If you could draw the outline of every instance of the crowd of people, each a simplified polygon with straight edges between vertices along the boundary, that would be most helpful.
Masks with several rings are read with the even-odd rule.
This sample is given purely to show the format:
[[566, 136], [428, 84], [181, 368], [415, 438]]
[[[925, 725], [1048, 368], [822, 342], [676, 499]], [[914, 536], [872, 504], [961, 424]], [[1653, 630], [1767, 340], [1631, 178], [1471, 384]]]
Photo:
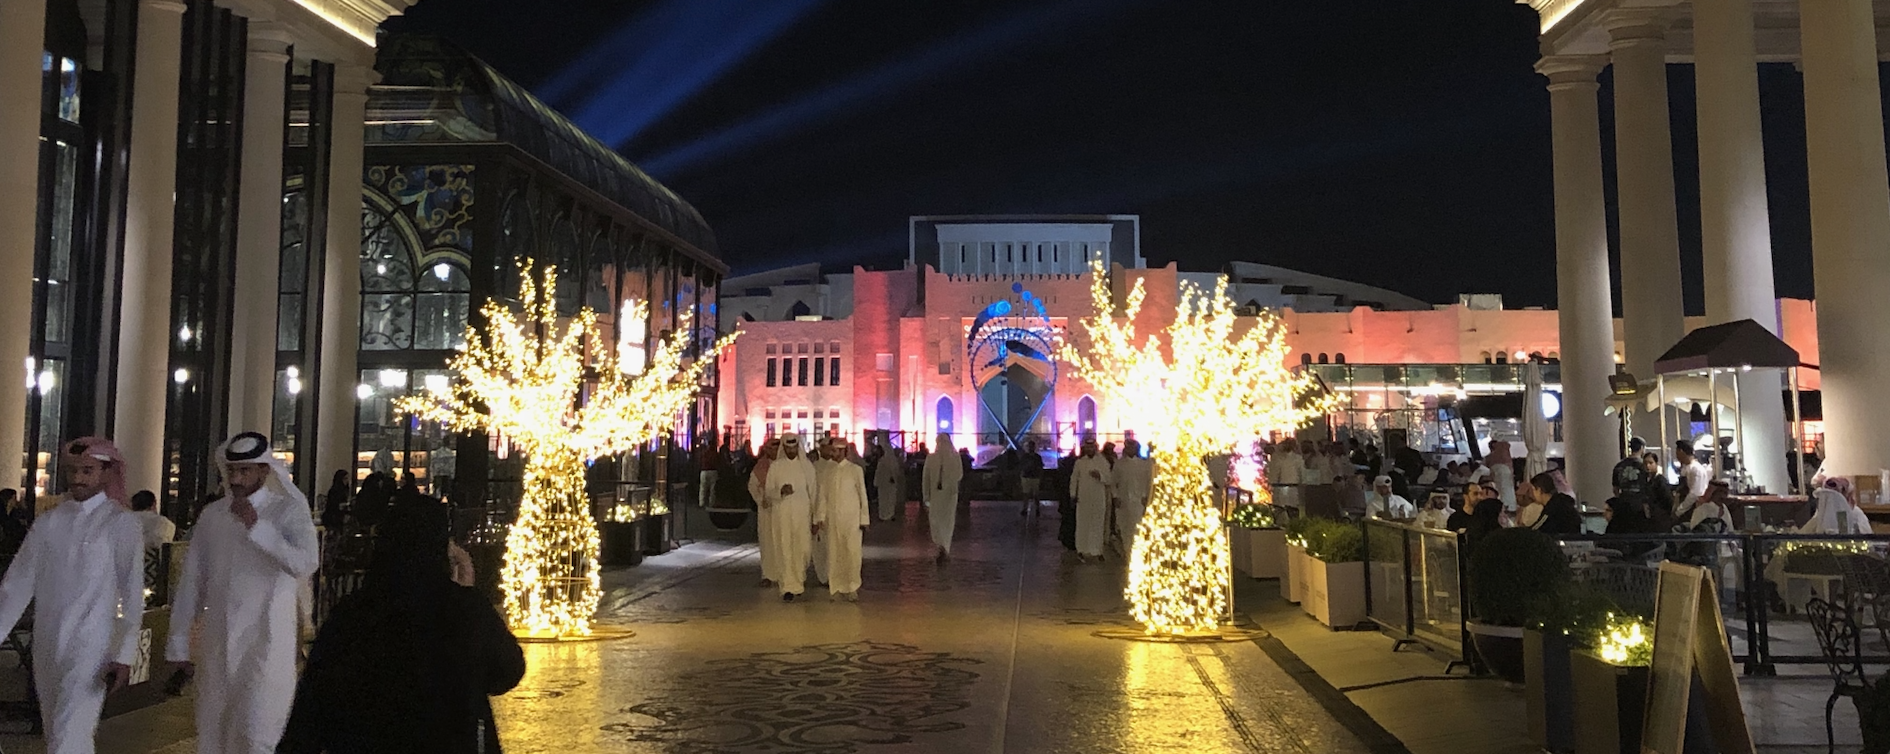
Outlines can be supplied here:
[[[173, 695], [194, 683], [197, 750], [202, 754], [499, 751], [487, 697], [514, 687], [524, 673], [523, 652], [490, 602], [473, 588], [469, 562], [451, 541], [448, 511], [437, 500], [402, 494], [378, 482], [364, 486], [348, 513], [374, 522], [374, 556], [361, 588], [341, 600], [317, 632], [302, 664], [310, 583], [321, 556], [315, 517], [266, 437], [250, 431], [228, 440], [215, 454], [224, 493], [201, 508], [190, 530], [162, 652], [169, 672], [153, 673]], [[30, 624], [30, 668], [50, 753], [91, 753], [105, 699], [130, 683], [144, 616], [147, 556], [176, 535], [176, 525], [156, 512], [156, 496], [147, 491], [127, 495], [124, 458], [110, 441], [91, 436], [67, 443], [62, 451], [63, 494], [39, 496], [31, 512], [12, 491], [0, 492], [0, 541], [11, 555], [0, 583], [0, 636]], [[323, 521], [339, 521], [340, 507], [320, 512]], [[336, 483], [345, 492], [345, 471]]]

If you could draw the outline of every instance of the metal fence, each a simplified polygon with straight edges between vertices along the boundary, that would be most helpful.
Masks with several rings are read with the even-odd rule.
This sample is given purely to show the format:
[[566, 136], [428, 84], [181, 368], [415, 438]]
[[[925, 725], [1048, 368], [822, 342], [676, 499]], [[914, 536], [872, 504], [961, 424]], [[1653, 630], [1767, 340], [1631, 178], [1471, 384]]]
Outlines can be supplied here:
[[[1773, 675], [1781, 664], [1822, 664], [1826, 662], [1804, 606], [1813, 598], [1844, 605], [1863, 604], [1890, 597], [1890, 535], [1722, 534], [1566, 535], [1557, 538], [1577, 582], [1602, 593], [1622, 612], [1651, 618], [1660, 561], [1674, 561], [1707, 567], [1713, 575], [1731, 649], [1747, 675]], [[1467, 597], [1470, 580], [1467, 549], [1461, 535], [1397, 522], [1373, 520], [1364, 522], [1367, 617], [1398, 641], [1394, 648], [1420, 642], [1476, 669], [1479, 664], [1465, 626], [1476, 617]], [[1890, 632], [1882, 632], [1885, 638], [1864, 643], [1862, 661], [1890, 665]], [[1857, 618], [1872, 626], [1873, 615]]]

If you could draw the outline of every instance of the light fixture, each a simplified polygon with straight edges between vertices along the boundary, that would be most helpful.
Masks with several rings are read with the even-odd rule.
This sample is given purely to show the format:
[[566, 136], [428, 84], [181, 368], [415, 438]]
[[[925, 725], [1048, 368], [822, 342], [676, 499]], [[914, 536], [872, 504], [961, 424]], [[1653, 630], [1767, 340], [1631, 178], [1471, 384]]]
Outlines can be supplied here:
[[374, 388], [370, 385], [365, 383], [357, 384], [356, 394], [358, 399], [365, 400], [373, 396], [374, 392]]
[[432, 270], [435, 277], [442, 282], [448, 281], [451, 273], [451, 269], [449, 265], [443, 262], [435, 265]]
[[446, 374], [433, 373], [424, 376], [424, 384], [427, 390], [436, 393], [442, 393], [447, 391], [450, 385], [450, 379]]
[[36, 386], [39, 393], [43, 395], [51, 391], [56, 385], [56, 376], [54, 372], [50, 370], [46, 370], [39, 373]]
[[36, 386], [37, 363], [34, 357], [29, 356], [24, 359], [24, 365], [25, 387], [30, 390]]
[[383, 263], [376, 263], [376, 275], [382, 275], [386, 274], [386, 265]]
[[193, 333], [188, 325], [185, 325], [179, 328], [178, 335], [179, 341], [187, 343], [192, 339]]
[[298, 378], [300, 375], [299, 367], [294, 365], [290, 365], [285, 368], [285, 375], [290, 378]]
[[383, 369], [379, 371], [378, 380], [381, 386], [387, 388], [405, 388], [408, 384], [408, 374], [405, 370]]
[[287, 378], [285, 388], [290, 395], [299, 395], [303, 388], [303, 382], [297, 377], [291, 376]]
[[1513, 359], [1518, 362], [1521, 362], [1527, 360], [1527, 353], [1524, 351], [1519, 349], [1513, 353]]
[[180, 367], [174, 371], [173, 376], [174, 382], [180, 385], [187, 383], [191, 377], [189, 371], [185, 368]]
[[1561, 397], [1556, 393], [1544, 391], [1539, 396], [1540, 411], [1545, 420], [1554, 420], [1558, 418], [1562, 409]]

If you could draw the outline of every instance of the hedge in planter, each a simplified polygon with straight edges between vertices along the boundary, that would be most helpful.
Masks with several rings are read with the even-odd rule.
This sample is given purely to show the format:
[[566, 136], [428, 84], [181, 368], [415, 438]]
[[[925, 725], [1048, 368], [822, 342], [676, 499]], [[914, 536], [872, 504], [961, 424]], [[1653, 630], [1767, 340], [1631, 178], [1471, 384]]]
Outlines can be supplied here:
[[1334, 521], [1323, 521], [1313, 527], [1314, 536], [1309, 539], [1309, 593], [1304, 595], [1306, 610], [1328, 627], [1349, 628], [1366, 620], [1364, 592], [1363, 533], [1359, 525]]
[[1554, 612], [1557, 600], [1563, 597], [1571, 580], [1566, 558], [1551, 537], [1531, 529], [1513, 528], [1494, 531], [1482, 539], [1472, 553], [1469, 591], [1475, 620], [1470, 625], [1475, 647], [1490, 669], [1511, 682], [1521, 683], [1524, 677], [1522, 634], [1524, 627], [1541, 626]]

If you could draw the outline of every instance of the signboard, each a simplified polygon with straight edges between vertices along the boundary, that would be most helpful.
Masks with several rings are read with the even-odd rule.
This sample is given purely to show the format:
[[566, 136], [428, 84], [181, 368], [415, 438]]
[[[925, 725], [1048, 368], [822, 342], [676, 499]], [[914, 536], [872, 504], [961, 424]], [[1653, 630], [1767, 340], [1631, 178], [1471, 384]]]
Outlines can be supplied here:
[[1726, 637], [1711, 572], [1705, 567], [1662, 562], [1656, 596], [1653, 645], [1646, 712], [1643, 723], [1642, 754], [1682, 754], [1685, 744], [1687, 713], [1695, 675], [1699, 676], [1715, 750], [1723, 752], [1754, 752], [1754, 747], [1743, 715], [1731, 652]]

